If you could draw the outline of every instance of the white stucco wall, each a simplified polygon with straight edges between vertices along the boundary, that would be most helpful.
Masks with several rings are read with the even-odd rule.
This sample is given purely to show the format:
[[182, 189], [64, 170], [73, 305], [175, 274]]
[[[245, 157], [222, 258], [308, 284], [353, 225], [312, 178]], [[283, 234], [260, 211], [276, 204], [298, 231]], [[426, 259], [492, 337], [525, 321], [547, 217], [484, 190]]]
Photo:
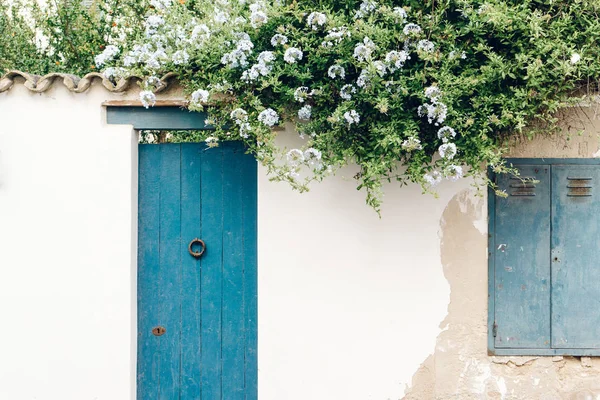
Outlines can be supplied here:
[[[0, 399], [23, 400], [133, 399], [135, 390], [135, 287], [137, 160], [136, 137], [129, 126], [107, 126], [101, 102], [119, 97], [96, 85], [85, 94], [73, 94], [59, 84], [43, 94], [33, 94], [19, 84], [0, 96], [0, 313], [3, 325], [0, 335]], [[469, 186], [467, 182], [441, 185], [438, 198], [424, 195], [418, 187], [399, 188], [388, 185], [382, 219], [364, 204], [364, 193], [356, 192], [350, 169], [302, 194], [294, 193], [284, 184], [270, 183], [261, 169], [259, 180], [259, 399], [264, 400], [384, 400], [401, 398], [415, 371], [432, 351], [449, 303], [449, 287], [441, 268], [439, 230], [441, 214], [452, 197]], [[282, 144], [295, 141], [293, 133], [282, 134]]]

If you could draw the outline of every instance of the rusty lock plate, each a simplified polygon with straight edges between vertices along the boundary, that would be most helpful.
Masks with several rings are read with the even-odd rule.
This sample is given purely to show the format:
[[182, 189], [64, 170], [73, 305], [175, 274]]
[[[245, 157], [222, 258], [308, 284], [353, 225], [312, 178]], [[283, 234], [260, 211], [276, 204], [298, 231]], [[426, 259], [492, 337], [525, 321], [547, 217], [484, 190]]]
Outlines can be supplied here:
[[162, 326], [158, 326], [152, 329], [152, 331], [153, 335], [157, 336], [161, 336], [165, 334], [166, 332], [166, 328]]

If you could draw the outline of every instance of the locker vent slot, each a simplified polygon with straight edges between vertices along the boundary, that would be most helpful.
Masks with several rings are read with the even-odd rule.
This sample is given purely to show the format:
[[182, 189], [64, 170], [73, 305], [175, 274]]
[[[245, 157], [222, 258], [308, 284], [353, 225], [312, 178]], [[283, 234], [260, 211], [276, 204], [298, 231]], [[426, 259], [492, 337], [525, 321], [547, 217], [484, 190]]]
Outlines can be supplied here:
[[509, 192], [510, 196], [516, 196], [529, 197], [536, 196], [535, 192], [537, 180], [533, 177], [520, 176], [522, 177], [511, 177], [510, 180], [511, 182], [509, 186], [510, 188]]
[[567, 197], [588, 197], [592, 196], [592, 187], [591, 183], [592, 179], [591, 177], [566, 177], [569, 182], [567, 185], [568, 190]]

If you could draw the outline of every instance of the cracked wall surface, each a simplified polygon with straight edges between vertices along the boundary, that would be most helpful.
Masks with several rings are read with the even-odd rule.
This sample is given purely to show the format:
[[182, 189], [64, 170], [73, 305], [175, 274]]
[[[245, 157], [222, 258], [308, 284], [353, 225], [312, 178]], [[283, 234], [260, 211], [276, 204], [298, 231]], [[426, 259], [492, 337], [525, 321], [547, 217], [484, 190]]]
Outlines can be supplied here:
[[[487, 355], [487, 198], [475, 196], [473, 190], [467, 189], [456, 194], [448, 204], [440, 220], [440, 250], [444, 276], [449, 282], [451, 293], [447, 316], [440, 324], [440, 332], [433, 353], [425, 359], [413, 377], [412, 385], [405, 395], [405, 400], [496, 399], [591, 400], [600, 399], [600, 359], [587, 357], [511, 357], [491, 356]], [[596, 114], [596, 106], [585, 109], [579, 108], [566, 117], [562, 135], [538, 136], [532, 139], [521, 138], [511, 142], [508, 157], [545, 158], [587, 158], [600, 156], [599, 145], [600, 123]], [[583, 128], [585, 133], [577, 133]]]

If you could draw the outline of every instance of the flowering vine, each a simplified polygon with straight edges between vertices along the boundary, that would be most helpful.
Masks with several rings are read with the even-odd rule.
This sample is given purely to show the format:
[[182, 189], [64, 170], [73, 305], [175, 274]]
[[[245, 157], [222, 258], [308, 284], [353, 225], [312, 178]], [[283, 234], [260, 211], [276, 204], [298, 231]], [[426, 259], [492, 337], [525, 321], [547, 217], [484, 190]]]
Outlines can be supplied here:
[[[94, 60], [111, 80], [131, 75], [144, 76], [140, 100], [149, 108], [156, 102], [157, 77], [166, 72], [176, 72], [190, 99], [189, 110], [207, 112], [207, 122], [216, 128], [204, 138], [213, 147], [223, 140], [243, 140], [256, 158], [266, 166], [273, 179], [286, 181], [301, 191], [312, 180], [320, 180], [348, 163], [359, 165], [358, 187], [366, 189], [368, 205], [380, 208], [383, 181], [420, 184], [426, 192], [444, 180], [454, 181], [467, 176], [477, 176], [483, 184], [489, 184], [482, 166], [489, 165], [499, 172], [508, 170], [502, 161], [503, 139], [537, 121], [553, 122], [553, 112], [573, 100], [573, 93], [582, 83], [600, 78], [600, 59], [597, 43], [600, 39], [600, 1], [482, 0], [363, 0], [302, 2], [250, 0], [217, 0], [210, 2], [151, 0], [141, 28], [132, 30], [126, 40], [108, 44]], [[280, 149], [276, 142], [276, 127], [292, 123], [305, 144], [299, 149]]]

